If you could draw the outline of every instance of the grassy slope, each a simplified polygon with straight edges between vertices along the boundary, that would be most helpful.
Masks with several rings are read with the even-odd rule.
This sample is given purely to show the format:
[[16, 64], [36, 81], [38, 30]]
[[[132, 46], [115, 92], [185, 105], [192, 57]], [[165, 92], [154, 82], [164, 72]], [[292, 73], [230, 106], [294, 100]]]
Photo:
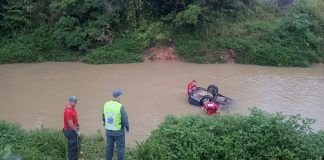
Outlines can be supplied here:
[[[149, 160], [158, 159], [238, 159], [317, 159], [324, 156], [324, 131], [315, 132], [310, 127], [314, 120], [301, 118], [300, 115], [288, 116], [288, 117], [281, 114], [270, 114], [257, 109], [253, 108], [250, 116], [236, 115], [219, 115], [211, 117], [204, 117], [197, 115], [191, 115], [179, 117], [172, 116], [168, 116], [164, 122], [156, 129], [148, 139], [133, 148], [127, 149], [126, 158], [130, 160], [139, 159]], [[0, 159], [7, 159], [15, 157], [21, 157], [24, 159], [33, 159], [37, 160], [50, 159], [66, 159], [67, 150], [66, 141], [61, 131], [52, 129], [33, 130], [29, 131], [23, 129], [18, 125], [10, 123], [4, 121], [0, 121]], [[105, 143], [103, 137], [99, 131], [98, 134], [90, 136], [82, 136], [82, 159], [104, 159], [105, 149]]]

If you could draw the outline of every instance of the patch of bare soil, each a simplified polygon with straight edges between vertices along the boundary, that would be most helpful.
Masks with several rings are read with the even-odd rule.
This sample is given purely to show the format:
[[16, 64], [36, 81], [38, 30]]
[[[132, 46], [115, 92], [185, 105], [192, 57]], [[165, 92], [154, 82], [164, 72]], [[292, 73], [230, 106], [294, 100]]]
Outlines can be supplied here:
[[[171, 61], [176, 62], [181, 60], [176, 56], [175, 51], [174, 52], [175, 46], [172, 44], [166, 44], [164, 45], [155, 45], [149, 48], [145, 51], [145, 57], [144, 61], [147, 62], [158, 62]], [[215, 52], [211, 50], [207, 50], [204, 52], [204, 56], [208, 57], [213, 58], [216, 56], [221, 62], [228, 63], [235, 63], [235, 59], [236, 53], [234, 50], [228, 49], [223, 49], [225, 50], [221, 50], [215, 53]]]
[[154, 45], [146, 50], [145, 55], [145, 60], [146, 62], [151, 61], [163, 62], [166, 61], [178, 61], [178, 57], [175, 55], [174, 50], [174, 45], [168, 45], [160, 46]]
[[225, 63], [235, 63], [235, 59], [236, 53], [234, 50], [230, 49], [225, 49], [227, 50], [223, 50], [219, 51], [219, 55], [221, 60]]
[[216, 52], [212, 50], [208, 49], [210, 50], [207, 50], [203, 53], [205, 57], [209, 58], [210, 59], [215, 59], [215, 58], [219, 61], [217, 62], [224, 63], [235, 63], [235, 58], [237, 53], [234, 50], [230, 49], [224, 49]]

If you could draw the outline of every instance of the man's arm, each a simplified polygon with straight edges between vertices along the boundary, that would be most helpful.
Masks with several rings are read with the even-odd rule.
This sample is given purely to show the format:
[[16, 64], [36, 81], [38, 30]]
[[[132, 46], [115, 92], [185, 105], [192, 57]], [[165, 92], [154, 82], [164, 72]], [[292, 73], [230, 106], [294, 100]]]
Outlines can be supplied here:
[[68, 122], [69, 127], [76, 132], [78, 131], [78, 130], [77, 126], [74, 125], [71, 119], [69, 119]]
[[73, 122], [73, 115], [71, 111], [67, 111], [64, 113], [64, 117], [66, 118], [69, 128], [70, 128], [74, 131], [77, 132], [78, 128], [78, 126], [74, 125]]
[[121, 114], [122, 122], [123, 124], [121, 125], [125, 127], [127, 132], [129, 132], [129, 128], [128, 117], [127, 113], [124, 107], [121, 108]]
[[102, 116], [103, 122], [103, 126], [105, 126], [105, 116], [103, 111]]

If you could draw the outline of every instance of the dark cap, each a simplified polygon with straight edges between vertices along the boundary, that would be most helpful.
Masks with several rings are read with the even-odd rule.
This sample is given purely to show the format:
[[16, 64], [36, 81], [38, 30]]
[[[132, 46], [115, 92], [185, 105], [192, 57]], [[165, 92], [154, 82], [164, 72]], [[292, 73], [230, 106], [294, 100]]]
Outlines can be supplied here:
[[114, 98], [116, 98], [121, 95], [122, 95], [122, 91], [119, 89], [115, 89], [117, 90], [114, 90], [112, 94]]

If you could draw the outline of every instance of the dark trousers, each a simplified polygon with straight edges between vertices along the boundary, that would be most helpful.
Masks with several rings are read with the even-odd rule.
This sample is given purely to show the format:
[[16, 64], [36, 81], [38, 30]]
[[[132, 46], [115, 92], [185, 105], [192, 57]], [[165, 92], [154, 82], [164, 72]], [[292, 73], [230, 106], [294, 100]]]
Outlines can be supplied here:
[[79, 144], [79, 137], [78, 139], [76, 132], [70, 129], [69, 130], [63, 131], [66, 138], [68, 142], [68, 156], [69, 160], [78, 160]]
[[107, 143], [106, 150], [106, 160], [112, 160], [113, 155], [114, 151], [114, 143], [116, 143], [117, 156], [117, 160], [124, 160], [125, 148], [125, 134], [118, 136], [110, 136], [106, 134], [107, 140], [106, 138]]

